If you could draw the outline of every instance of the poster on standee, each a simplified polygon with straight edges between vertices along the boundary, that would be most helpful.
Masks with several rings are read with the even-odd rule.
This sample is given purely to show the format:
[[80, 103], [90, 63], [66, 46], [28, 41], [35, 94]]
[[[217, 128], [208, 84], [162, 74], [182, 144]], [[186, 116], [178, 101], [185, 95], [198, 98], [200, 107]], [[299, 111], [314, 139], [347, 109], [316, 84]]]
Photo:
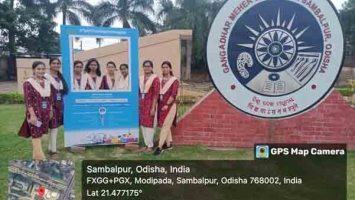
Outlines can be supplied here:
[[65, 129], [64, 134], [65, 147], [76, 146], [101, 145], [109, 145], [131, 143], [137, 143], [139, 139], [138, 93], [138, 31], [134, 29], [71, 26], [61, 26], [61, 43], [63, 70], [63, 74], [68, 85], [69, 93], [64, 98], [64, 125]]

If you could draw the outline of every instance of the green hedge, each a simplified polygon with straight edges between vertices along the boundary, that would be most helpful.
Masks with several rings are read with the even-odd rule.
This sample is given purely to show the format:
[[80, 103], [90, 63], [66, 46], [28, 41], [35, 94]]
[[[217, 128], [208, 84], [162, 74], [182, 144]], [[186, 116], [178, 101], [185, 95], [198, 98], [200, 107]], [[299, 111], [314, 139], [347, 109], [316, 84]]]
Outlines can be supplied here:
[[24, 102], [24, 97], [23, 95], [16, 92], [12, 92], [14, 93], [0, 93], [0, 104], [23, 104]]
[[352, 96], [355, 92], [350, 90], [352, 89], [349, 87], [344, 87], [342, 88], [336, 88], [336, 90], [338, 90], [341, 94], [343, 96]]
[[[24, 97], [23, 95], [16, 92], [17, 93], [0, 93], [0, 104], [23, 104], [24, 102]], [[199, 99], [198, 97], [190, 96], [179, 96], [178, 99], [179, 104], [192, 104], [198, 101]]]
[[193, 104], [197, 102], [200, 98], [199, 97], [191, 96], [178, 96], [177, 102], [180, 104]]
[[[23, 104], [24, 102], [24, 97], [23, 95], [16, 92], [12, 92], [14, 93], [0, 93], [0, 104]], [[196, 103], [199, 99], [198, 97], [190, 96], [179, 96], [177, 101], [178, 101], [179, 104], [191, 104]], [[355, 91], [353, 92], [352, 93], [351, 88], [347, 87], [343, 87], [345, 88], [336, 88], [341, 94], [343, 96], [350, 96], [354, 94], [355, 92]]]

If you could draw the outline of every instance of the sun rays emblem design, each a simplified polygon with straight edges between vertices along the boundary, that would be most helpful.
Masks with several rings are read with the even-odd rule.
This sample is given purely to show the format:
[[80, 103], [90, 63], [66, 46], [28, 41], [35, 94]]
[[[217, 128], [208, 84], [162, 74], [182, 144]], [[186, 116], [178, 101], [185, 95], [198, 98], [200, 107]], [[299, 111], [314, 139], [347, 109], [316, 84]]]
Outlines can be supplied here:
[[[212, 23], [207, 42], [206, 55], [210, 77], [219, 93], [232, 105], [239, 110], [250, 115], [263, 118], [282, 118], [291, 117], [315, 107], [331, 91], [336, 80], [340, 73], [344, 56], [344, 49], [345, 43], [337, 11], [332, 5], [330, 1], [321, 1], [313, 2], [311, 6], [295, 0], [269, 0], [259, 1], [227, 0]], [[319, 13], [315, 15], [315, 7]]]
[[[236, 37], [232, 48], [237, 50], [237, 60], [236, 64], [239, 75], [237, 79], [249, 89], [259, 94], [270, 96], [282, 96], [296, 91], [305, 85], [313, 76], [316, 72], [319, 65], [322, 54], [319, 47], [323, 43], [310, 38], [314, 31], [318, 32], [321, 29], [315, 29], [315, 22], [304, 21], [297, 19], [297, 15], [300, 15], [304, 13], [294, 13], [282, 18], [282, 9], [279, 8], [273, 18], [267, 20], [261, 13], [257, 14], [253, 21], [244, 21], [247, 23], [241, 23], [236, 30], [245, 29], [241, 37]], [[247, 24], [251, 22], [255, 25]]]
[[249, 48], [254, 48], [256, 57], [260, 64], [267, 68], [267, 69], [274, 70], [282, 69], [291, 63], [291, 62], [295, 57], [297, 53], [314, 47], [305, 45], [305, 41], [299, 40], [301, 41], [295, 42], [300, 39], [301, 39], [302, 35], [308, 30], [309, 26], [305, 27], [301, 31], [299, 27], [294, 27], [294, 21], [296, 17], [296, 13], [289, 21], [281, 19], [280, 8], [278, 11], [276, 22], [272, 19], [271, 22], [267, 22], [260, 14], [259, 17], [261, 22], [258, 28], [260, 30], [245, 25], [252, 35], [248, 37], [254, 42], [249, 44], [239, 44], [237, 45]]

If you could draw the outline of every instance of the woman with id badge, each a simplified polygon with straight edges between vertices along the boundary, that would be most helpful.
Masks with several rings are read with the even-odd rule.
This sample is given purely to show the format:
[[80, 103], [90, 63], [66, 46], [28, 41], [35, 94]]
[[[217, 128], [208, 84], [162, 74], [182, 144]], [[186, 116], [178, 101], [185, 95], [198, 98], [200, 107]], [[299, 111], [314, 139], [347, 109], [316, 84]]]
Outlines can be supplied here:
[[33, 150], [33, 159], [38, 161], [39, 160], [46, 160], [45, 156], [43, 152], [41, 141], [43, 134], [47, 134], [50, 119], [53, 117], [53, 109], [52, 105], [54, 100], [51, 95], [51, 83], [44, 78], [45, 70], [45, 64], [39, 61], [35, 61], [32, 65], [34, 76], [26, 80], [23, 85], [24, 89], [24, 94], [26, 105], [26, 117], [19, 132], [19, 136], [27, 138], [32, 138]]
[[172, 67], [171, 63], [168, 61], [164, 61], [162, 64], [162, 70], [163, 76], [160, 80], [160, 87], [161, 85], [160, 93], [160, 97], [158, 103], [158, 125], [161, 129], [159, 143], [157, 148], [154, 153], [156, 156], [161, 154], [163, 150], [167, 150], [172, 148], [171, 144], [172, 140], [171, 127], [176, 125], [177, 109], [176, 99], [177, 99], [179, 88], [179, 82], [177, 78], [173, 76]]
[[153, 65], [152, 61], [148, 60], [143, 62], [144, 75], [140, 76], [139, 81], [139, 106], [140, 122], [142, 129], [143, 136], [146, 147], [143, 148], [139, 151], [144, 151], [146, 152], [153, 151], [153, 145], [154, 145], [153, 141], [155, 132], [156, 122], [156, 111], [157, 101], [159, 97], [160, 84], [158, 76], [153, 73]]
[[50, 59], [49, 63], [50, 67], [50, 73], [45, 73], [44, 77], [51, 83], [51, 95], [54, 100], [53, 105], [53, 118], [50, 120], [49, 125], [50, 130], [49, 135], [49, 139], [48, 154], [52, 157], [50, 158], [55, 158], [58, 153], [56, 145], [57, 138], [58, 132], [58, 128], [63, 125], [63, 114], [64, 110], [63, 95], [66, 95], [68, 92], [68, 88], [63, 76], [60, 71], [61, 65], [61, 61], [57, 58], [53, 58], [55, 59]]

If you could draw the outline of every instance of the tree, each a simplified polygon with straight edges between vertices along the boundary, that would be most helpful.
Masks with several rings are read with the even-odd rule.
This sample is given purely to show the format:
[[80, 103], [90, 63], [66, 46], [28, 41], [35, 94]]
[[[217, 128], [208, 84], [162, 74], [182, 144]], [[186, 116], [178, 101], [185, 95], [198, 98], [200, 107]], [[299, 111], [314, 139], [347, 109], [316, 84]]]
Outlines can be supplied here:
[[55, 6], [47, 0], [20, 0], [20, 4], [17, 9], [18, 19], [18, 23], [20, 26], [17, 33], [17, 45], [25, 48], [28, 53], [44, 53], [48, 54], [55, 53], [59, 53], [59, 34], [54, 31], [57, 24], [50, 19], [53, 19]]
[[0, 50], [10, 54], [10, 61], [8, 69], [8, 78], [13, 79], [16, 75], [16, 70], [15, 57], [19, 49], [24, 50], [28, 53], [59, 53], [59, 35], [54, 30], [56, 24], [53, 20], [55, 15], [55, 5], [48, 0], [18, 0], [16, 7], [13, 0], [0, 1]]
[[355, 8], [355, 0], [349, 0], [343, 4], [343, 8], [344, 9], [340, 10], [340, 17], [342, 24], [346, 41], [347, 43], [347, 53], [351, 55], [355, 55]]
[[1, 42], [0, 46], [2, 51], [10, 54], [10, 62], [7, 71], [8, 78], [12, 80], [16, 75], [16, 68], [14, 60], [15, 60], [14, 56], [16, 52], [16, 40], [15, 36], [16, 34], [17, 16], [15, 7], [14, 2], [14, 0], [7, 0], [0, 2], [0, 28], [1, 38], [0, 42]]
[[[9, 24], [8, 28], [9, 34], [9, 44], [8, 46], [10, 54], [14, 53], [15, 51], [15, 25], [13, 24]], [[14, 15], [15, 10], [14, 9], [14, 0], [9, 0], [9, 6], [10, 12], [9, 14], [11, 15], [10, 18], [13, 18], [9, 20], [11, 21], [12, 19], [15, 23], [16, 20], [16, 17]]]
[[14, 0], [6, 0], [0, 3], [0, 26], [2, 37], [3, 37], [7, 38], [5, 39], [7, 44], [4, 48], [11, 53], [14, 53], [16, 49], [15, 48], [15, 36], [16, 24], [17, 16], [16, 11], [14, 5]]
[[[100, 27], [103, 26], [109, 26], [106, 24], [104, 24], [104, 20], [103, 17], [100, 12], [100, 7], [98, 6], [90, 6], [87, 11], [83, 12], [85, 13], [83, 14], [87, 22], [89, 22], [91, 25]], [[96, 42], [101, 48], [101, 44], [103, 40], [102, 38], [96, 38]]]
[[208, 16], [210, 25], [212, 25], [214, 19], [218, 13], [220, 9], [224, 4], [227, 1], [225, 0], [216, 0], [212, 2], [211, 2], [208, 7]]
[[62, 23], [64, 25], [66, 25], [68, 20], [70, 24], [76, 25], [80, 25], [81, 24], [80, 19], [80, 14], [81, 16], [85, 15], [91, 7], [89, 3], [84, 0], [58, 0], [55, 4], [55, 14], [57, 14], [61, 12], [63, 14]]
[[112, 0], [110, 1], [102, 2], [99, 6], [99, 12], [102, 17], [102, 25], [107, 27], [112, 26], [114, 22], [118, 21], [122, 22], [124, 28], [137, 27], [141, 36], [148, 34], [149, 32], [156, 33], [156, 28], [154, 22], [149, 18], [148, 14], [154, 14], [153, 6], [154, 2], [153, 0]]
[[159, 2], [160, 8], [158, 14], [158, 19], [162, 21], [163, 30], [180, 29], [192, 29], [193, 33], [192, 63], [192, 68], [202, 68], [207, 69], [206, 61], [205, 59], [206, 43], [208, 36], [209, 30], [215, 16], [222, 5], [223, 5], [224, 1], [215, 1], [211, 2], [208, 0], [176, 0], [176, 4], [175, 6], [171, 0], [160, 0]]
[[159, 3], [159, 7], [160, 5], [159, 11], [157, 15], [158, 20], [162, 20], [163, 19], [173, 12], [174, 8], [174, 5], [172, 1], [170, 0], [160, 0]]

